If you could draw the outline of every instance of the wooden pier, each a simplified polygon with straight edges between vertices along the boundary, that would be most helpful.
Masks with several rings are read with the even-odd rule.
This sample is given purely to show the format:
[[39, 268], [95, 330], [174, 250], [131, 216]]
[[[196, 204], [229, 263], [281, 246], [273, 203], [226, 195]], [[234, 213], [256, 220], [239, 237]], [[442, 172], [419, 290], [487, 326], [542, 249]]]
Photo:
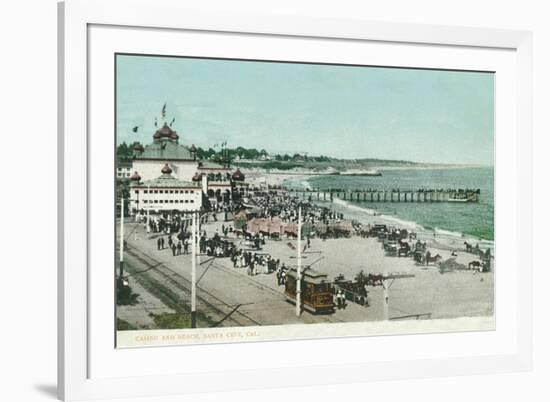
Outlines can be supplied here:
[[418, 189], [414, 190], [406, 189], [305, 189], [286, 189], [291, 195], [306, 200], [331, 202], [336, 198], [342, 200], [358, 202], [422, 202], [426, 203], [441, 202], [455, 202], [459, 203], [470, 202], [479, 202], [480, 189]]

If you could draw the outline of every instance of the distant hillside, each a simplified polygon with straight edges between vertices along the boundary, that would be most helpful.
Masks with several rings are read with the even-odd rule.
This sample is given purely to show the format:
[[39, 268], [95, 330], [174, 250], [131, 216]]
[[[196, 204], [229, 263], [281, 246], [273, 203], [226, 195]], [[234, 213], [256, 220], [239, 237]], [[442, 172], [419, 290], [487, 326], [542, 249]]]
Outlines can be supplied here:
[[[264, 149], [246, 148], [241, 147], [231, 148], [216, 144], [214, 147], [207, 148], [197, 147], [197, 156], [198, 160], [208, 160], [219, 163], [229, 163], [233, 166], [247, 168], [256, 168], [270, 170], [279, 170], [283, 171], [298, 170], [321, 172], [341, 172], [347, 170], [358, 170], [378, 168], [408, 168], [439, 167], [454, 167], [458, 165], [424, 163], [402, 160], [370, 158], [350, 159], [341, 159], [322, 155], [314, 156], [299, 153], [289, 154], [280, 154], [270, 153]], [[119, 161], [129, 161], [133, 159], [133, 146], [140, 143], [136, 142], [128, 144], [124, 142], [117, 147], [117, 157]]]
[[305, 160], [301, 161], [280, 161], [272, 160], [268, 161], [250, 160], [246, 160], [232, 161], [232, 165], [244, 168], [255, 168], [286, 171], [293, 170], [305, 170], [318, 172], [329, 171], [340, 172], [348, 170], [359, 170], [388, 167], [404, 168], [409, 167], [428, 167], [447, 166], [449, 165], [420, 163], [410, 161], [396, 160], [387, 160], [367, 158], [354, 160], [332, 159], [328, 161]]

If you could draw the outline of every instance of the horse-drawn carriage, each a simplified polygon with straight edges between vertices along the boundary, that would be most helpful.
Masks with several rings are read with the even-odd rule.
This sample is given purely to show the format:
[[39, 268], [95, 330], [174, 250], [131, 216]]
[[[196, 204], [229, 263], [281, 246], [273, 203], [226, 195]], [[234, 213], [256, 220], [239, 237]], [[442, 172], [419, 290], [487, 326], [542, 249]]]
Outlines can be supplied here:
[[412, 253], [411, 248], [408, 242], [404, 241], [399, 241], [399, 248], [397, 254], [398, 257], [409, 257], [411, 254]]
[[387, 231], [387, 225], [381, 224], [374, 224], [376, 225], [372, 226], [368, 232], [369, 236], [372, 237], [379, 237], [377, 236], [381, 233], [386, 233]]
[[408, 242], [400, 240], [391, 240], [387, 239], [383, 241], [383, 248], [387, 256], [408, 257], [411, 255], [411, 248]]
[[422, 264], [422, 266], [425, 262], [425, 253], [420, 249], [416, 249], [413, 253], [413, 260], [418, 264]]
[[487, 260], [482, 259], [480, 260], [474, 260], [469, 262], [468, 265], [468, 270], [471, 270], [476, 271], [480, 273], [485, 272], [489, 272], [490, 270], [490, 262], [489, 264]]
[[350, 280], [346, 280], [342, 274], [338, 275], [334, 280], [334, 285], [335, 291], [342, 290], [345, 300], [351, 301], [360, 305], [365, 306], [369, 306], [368, 297], [368, 293], [366, 287], [368, 284], [368, 276], [362, 271], [356, 276], [354, 281]]
[[[314, 313], [334, 313], [333, 290], [333, 284], [328, 280], [328, 276], [311, 268], [305, 268], [301, 274], [301, 300], [304, 309]], [[288, 301], [296, 304], [297, 272], [296, 268], [292, 268], [286, 273], [285, 292]]]
[[384, 240], [382, 246], [387, 256], [397, 256], [397, 255], [399, 248], [398, 242], [394, 240]]

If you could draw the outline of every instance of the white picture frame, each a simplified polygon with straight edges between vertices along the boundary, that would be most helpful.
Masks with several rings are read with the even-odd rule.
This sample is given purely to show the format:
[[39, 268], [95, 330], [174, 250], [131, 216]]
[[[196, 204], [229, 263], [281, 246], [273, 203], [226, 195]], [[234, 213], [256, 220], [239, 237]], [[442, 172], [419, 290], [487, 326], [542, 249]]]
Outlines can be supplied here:
[[[305, 17], [204, 11], [199, 8], [189, 9], [177, 0], [140, 1], [118, 0], [70, 0], [59, 4], [59, 165], [58, 169], [59, 179], [59, 249], [58, 390], [60, 398], [66, 400], [125, 397], [142, 397], [185, 393], [271, 387], [284, 381], [284, 386], [297, 386], [375, 380], [507, 372], [529, 370], [532, 363], [531, 303], [532, 257], [532, 218], [531, 195], [532, 191], [531, 146], [532, 37], [530, 32], [488, 29], [373, 22], [358, 20], [328, 20]], [[89, 238], [89, 164], [91, 159], [89, 144], [89, 91], [92, 84], [88, 79], [90, 32], [92, 26], [113, 26], [133, 28], [252, 35], [292, 38], [320, 38], [340, 41], [373, 42], [385, 45], [398, 44], [505, 50], [514, 54], [515, 120], [511, 140], [515, 161], [510, 167], [516, 191], [509, 211], [514, 217], [514, 228], [521, 236], [515, 236], [516, 255], [522, 255], [521, 266], [517, 260], [507, 262], [506, 267], [513, 273], [515, 321], [509, 335], [507, 352], [464, 354], [446, 358], [420, 357], [397, 360], [361, 361], [360, 357], [352, 363], [318, 360], [296, 366], [286, 367], [265, 363], [250, 370], [215, 369], [175, 374], [152, 370], [146, 375], [128, 376], [124, 373], [92, 374], [91, 361], [101, 351], [90, 347], [90, 312], [95, 307], [90, 303]], [[258, 343], [241, 348], [244, 353], [265, 353], [269, 344]], [[224, 345], [202, 345], [203, 350], [222, 352]], [[153, 348], [146, 352], [152, 358], [162, 350]], [[123, 358], [131, 359], [132, 350], [126, 350]], [[387, 338], [386, 345], [397, 341]]]

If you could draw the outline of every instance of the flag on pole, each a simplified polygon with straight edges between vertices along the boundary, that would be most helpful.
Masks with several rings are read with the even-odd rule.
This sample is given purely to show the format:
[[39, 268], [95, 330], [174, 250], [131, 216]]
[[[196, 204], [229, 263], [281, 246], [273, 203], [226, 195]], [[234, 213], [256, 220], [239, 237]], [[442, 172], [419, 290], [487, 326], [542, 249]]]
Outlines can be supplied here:
[[138, 126], [134, 126], [132, 129], [132, 130], [135, 134], [138, 130]]
[[156, 116], [154, 122], [155, 127], [158, 127], [158, 124]]
[[170, 126], [172, 126], [175, 121], [175, 116], [170, 123]]
[[162, 110], [161, 111], [163, 120], [165, 118], [166, 114], [166, 102], [163, 106]]

